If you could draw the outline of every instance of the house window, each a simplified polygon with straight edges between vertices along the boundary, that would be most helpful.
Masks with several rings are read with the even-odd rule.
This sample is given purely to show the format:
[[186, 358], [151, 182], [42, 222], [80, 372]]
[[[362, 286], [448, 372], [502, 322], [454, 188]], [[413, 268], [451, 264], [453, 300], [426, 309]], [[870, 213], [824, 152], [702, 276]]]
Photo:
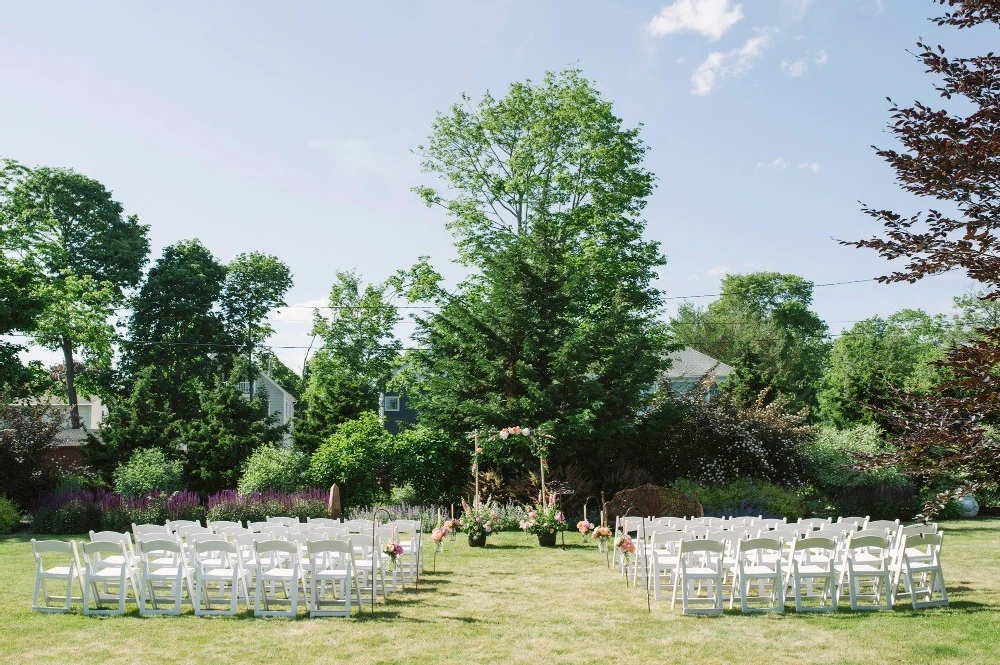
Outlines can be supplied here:
[[400, 407], [400, 400], [399, 396], [394, 396], [386, 395], [384, 399], [384, 409], [386, 412], [393, 411], [399, 411]]
[[245, 394], [250, 395], [250, 382], [246, 381], [241, 381], [238, 385], [239, 389]]

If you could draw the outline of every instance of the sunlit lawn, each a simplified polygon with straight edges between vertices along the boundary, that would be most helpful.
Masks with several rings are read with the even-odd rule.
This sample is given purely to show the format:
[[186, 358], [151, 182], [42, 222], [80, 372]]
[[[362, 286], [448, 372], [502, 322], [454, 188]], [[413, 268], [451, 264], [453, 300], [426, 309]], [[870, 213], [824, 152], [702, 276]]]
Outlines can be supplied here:
[[189, 611], [182, 617], [139, 617], [134, 607], [126, 617], [84, 617], [77, 607], [71, 615], [32, 614], [29, 609], [34, 564], [26, 537], [0, 538], [0, 662], [99, 663], [277, 662], [434, 663], [541, 663], [624, 662], [775, 663], [1000, 663], [1000, 565], [995, 552], [1000, 539], [1000, 520], [945, 523], [945, 571], [952, 607], [911, 612], [900, 602], [893, 613], [852, 613], [844, 608], [837, 615], [780, 615], [762, 616], [684, 617], [660, 601], [647, 614], [644, 590], [631, 588], [606, 567], [604, 556], [567, 534], [567, 549], [542, 549], [518, 533], [494, 536], [486, 549], [471, 549], [461, 540], [447, 543], [446, 552], [437, 556], [435, 573], [431, 556], [417, 589], [410, 586], [358, 619], [256, 619], [245, 612], [237, 618], [196, 618]]

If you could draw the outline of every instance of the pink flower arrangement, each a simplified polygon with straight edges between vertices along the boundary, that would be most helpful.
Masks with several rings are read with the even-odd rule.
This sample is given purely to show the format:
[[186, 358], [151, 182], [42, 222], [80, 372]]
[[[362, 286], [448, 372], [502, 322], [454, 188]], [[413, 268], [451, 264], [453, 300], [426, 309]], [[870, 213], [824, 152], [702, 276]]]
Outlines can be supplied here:
[[595, 525], [587, 520], [582, 520], [577, 523], [577, 529], [580, 534], [585, 537], [595, 528]]
[[606, 526], [598, 526], [593, 529], [591, 535], [592, 539], [605, 542], [611, 539], [613, 535], [611, 529]]
[[625, 534], [620, 534], [615, 540], [615, 547], [619, 549], [622, 553], [622, 557], [625, 563], [628, 564], [633, 553], [635, 553], [636, 549], [635, 543], [631, 537]]
[[432, 531], [432, 539], [435, 543], [439, 543], [446, 537], [451, 533], [451, 528], [447, 524], [444, 526], [435, 527]]
[[385, 543], [382, 550], [385, 555], [389, 557], [389, 570], [394, 570], [398, 562], [398, 557], [402, 555], [404, 551], [402, 544], [398, 542], [394, 542], [390, 541]]

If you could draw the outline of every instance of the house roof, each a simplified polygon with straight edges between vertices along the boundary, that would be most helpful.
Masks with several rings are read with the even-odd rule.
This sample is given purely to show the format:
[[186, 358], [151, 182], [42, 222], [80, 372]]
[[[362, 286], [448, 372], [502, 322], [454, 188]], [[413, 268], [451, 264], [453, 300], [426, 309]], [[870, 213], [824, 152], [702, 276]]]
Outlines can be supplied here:
[[263, 379], [269, 388], [273, 386], [281, 392], [286, 399], [290, 400], [293, 404], [297, 402], [296, 398], [288, 391], [284, 388], [273, 378], [265, 372], [259, 372], [257, 380]]
[[667, 357], [671, 360], [671, 367], [664, 373], [664, 377], [669, 380], [692, 379], [699, 379], [707, 374], [714, 374], [717, 379], [721, 380], [726, 378], [733, 371], [732, 367], [690, 347], [686, 347], [681, 350], [669, 353]]

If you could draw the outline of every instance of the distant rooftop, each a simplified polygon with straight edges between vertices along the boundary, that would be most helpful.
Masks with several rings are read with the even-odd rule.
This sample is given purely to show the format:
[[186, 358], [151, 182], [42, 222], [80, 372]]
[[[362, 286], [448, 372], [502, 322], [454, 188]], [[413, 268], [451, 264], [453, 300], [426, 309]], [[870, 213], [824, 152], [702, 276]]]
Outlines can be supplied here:
[[712, 373], [720, 380], [724, 379], [733, 371], [732, 367], [690, 347], [685, 347], [684, 349], [670, 353], [668, 357], [671, 361], [671, 366], [663, 375], [669, 380], [693, 379], [697, 380], [707, 374]]

